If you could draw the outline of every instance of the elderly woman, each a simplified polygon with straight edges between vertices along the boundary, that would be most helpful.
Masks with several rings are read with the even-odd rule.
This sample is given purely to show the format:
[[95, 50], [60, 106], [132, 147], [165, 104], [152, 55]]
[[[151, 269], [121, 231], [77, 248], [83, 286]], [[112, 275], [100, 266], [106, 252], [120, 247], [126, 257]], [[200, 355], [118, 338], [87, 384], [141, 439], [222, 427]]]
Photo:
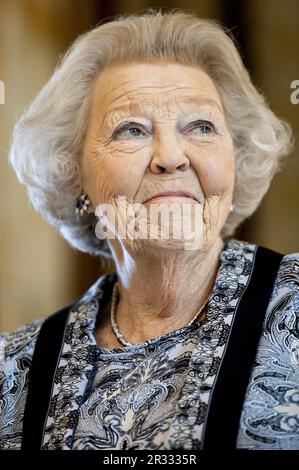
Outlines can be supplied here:
[[283, 156], [291, 150], [290, 127], [274, 115], [252, 83], [232, 40], [216, 22], [197, 18], [195, 14], [178, 11], [163, 13], [150, 10], [144, 14], [116, 18], [91, 30], [75, 41], [51, 78], [15, 127], [9, 158], [21, 182], [27, 186], [32, 204], [76, 249], [114, 260], [116, 270], [100, 277], [80, 298], [61, 310], [2, 336], [5, 354], [0, 403], [2, 415], [0, 438], [1, 449], [158, 449], [298, 449], [299, 254], [282, 255], [262, 247], [230, 238], [237, 226], [257, 208]]

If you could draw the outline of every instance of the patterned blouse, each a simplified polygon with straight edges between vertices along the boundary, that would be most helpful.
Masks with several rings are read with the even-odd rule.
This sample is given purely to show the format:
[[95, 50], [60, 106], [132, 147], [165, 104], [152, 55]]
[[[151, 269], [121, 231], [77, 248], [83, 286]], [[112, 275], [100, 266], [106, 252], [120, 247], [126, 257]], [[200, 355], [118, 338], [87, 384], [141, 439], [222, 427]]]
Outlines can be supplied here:
[[[234, 240], [225, 241], [220, 258], [220, 266], [208, 303], [207, 312], [204, 320], [133, 346], [121, 348], [103, 348], [96, 345], [95, 326], [102, 309], [106, 290], [110, 292], [117, 277], [116, 273], [101, 276], [81, 298], [72, 304], [52, 389], [42, 440], [42, 449], [86, 450], [93, 449], [145, 449], [154, 450], [177, 449], [200, 449], [205, 431], [205, 420], [214, 383], [228, 343], [236, 309], [250, 278], [256, 245]], [[284, 256], [279, 268], [265, 318], [242, 409], [236, 445], [237, 449], [299, 450], [299, 254]], [[45, 317], [25, 325], [13, 332], [0, 336], [0, 352], [4, 348], [4, 360], [1, 365], [0, 378], [0, 449], [21, 449], [23, 419], [32, 357], [38, 334]]]

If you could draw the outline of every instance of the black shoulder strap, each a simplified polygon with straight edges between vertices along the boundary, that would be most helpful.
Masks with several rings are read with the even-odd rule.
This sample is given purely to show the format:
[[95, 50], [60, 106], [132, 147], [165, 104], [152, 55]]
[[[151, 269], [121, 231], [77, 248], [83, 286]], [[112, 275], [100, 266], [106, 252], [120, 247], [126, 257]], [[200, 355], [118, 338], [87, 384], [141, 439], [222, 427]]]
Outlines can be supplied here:
[[60, 310], [46, 319], [40, 330], [35, 347], [29, 377], [29, 385], [23, 421], [22, 441], [21, 450], [40, 450], [48, 408], [52, 392], [53, 382], [56, 370], [64, 340], [65, 330], [70, 309], [70, 305]]
[[251, 372], [254, 362], [266, 312], [277, 274], [283, 255], [262, 247], [257, 247], [251, 278], [237, 308], [226, 349], [211, 395], [203, 436], [202, 449], [207, 450], [227, 451], [235, 449], [241, 413]]

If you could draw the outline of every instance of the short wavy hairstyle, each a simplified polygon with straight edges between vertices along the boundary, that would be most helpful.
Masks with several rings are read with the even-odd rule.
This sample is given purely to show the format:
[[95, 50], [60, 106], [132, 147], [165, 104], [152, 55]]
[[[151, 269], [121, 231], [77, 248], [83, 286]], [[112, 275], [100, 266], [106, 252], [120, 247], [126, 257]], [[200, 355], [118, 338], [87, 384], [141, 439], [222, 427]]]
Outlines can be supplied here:
[[236, 163], [234, 195], [234, 210], [228, 217], [221, 233], [223, 238], [230, 236], [241, 222], [255, 211], [269, 187], [270, 181], [280, 166], [281, 157], [289, 153], [292, 145], [291, 127], [273, 114], [261, 92], [253, 85], [231, 33], [215, 20], [198, 18], [194, 11], [175, 9], [162, 13], [160, 9], [150, 9], [138, 14], [113, 17], [111, 21], [100, 24], [77, 38], [58, 64], [52, 76], [16, 124], [12, 135], [9, 157], [20, 182], [26, 185], [32, 205], [50, 224], [57, 228], [64, 238], [76, 249], [95, 255], [111, 256], [107, 242], [99, 240], [95, 234], [96, 217], [93, 212], [80, 217], [74, 213], [75, 202], [83, 189], [80, 171], [80, 161], [89, 114], [92, 85], [106, 65], [165, 60], [201, 67], [212, 79], [221, 98], [226, 114], [227, 124], [233, 140]]

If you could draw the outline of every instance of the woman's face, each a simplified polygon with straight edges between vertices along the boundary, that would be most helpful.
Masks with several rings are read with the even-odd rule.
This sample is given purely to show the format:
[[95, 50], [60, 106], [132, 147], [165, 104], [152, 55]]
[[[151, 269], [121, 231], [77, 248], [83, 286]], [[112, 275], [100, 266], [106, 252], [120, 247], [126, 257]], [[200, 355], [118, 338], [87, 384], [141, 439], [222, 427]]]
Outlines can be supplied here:
[[[192, 229], [201, 245], [210, 245], [219, 235], [230, 210], [234, 184], [234, 152], [232, 140], [227, 127], [221, 99], [210, 77], [202, 70], [196, 67], [167, 62], [110, 65], [104, 69], [95, 82], [92, 94], [91, 108], [81, 164], [84, 190], [89, 196], [94, 210], [98, 207], [110, 207], [116, 214], [122, 212], [122, 223], [124, 219], [124, 208], [126, 208], [126, 225], [138, 229], [138, 222], [147, 220], [146, 237], [136, 234], [134, 240], [126, 233], [121, 242], [133, 250], [143, 251], [147, 247], [186, 248], [186, 240]], [[182, 225], [187, 228], [183, 239], [179, 240], [170, 235], [164, 239], [161, 235], [163, 227], [170, 223], [172, 235]], [[97, 210], [97, 215], [101, 214], [103, 224], [121, 234], [108, 210]], [[195, 197], [169, 196], [145, 201], [158, 193], [177, 190], [187, 191]], [[178, 210], [173, 212], [170, 222], [165, 220], [173, 203]], [[159, 206], [162, 216], [157, 218], [153, 217], [154, 211]]]

